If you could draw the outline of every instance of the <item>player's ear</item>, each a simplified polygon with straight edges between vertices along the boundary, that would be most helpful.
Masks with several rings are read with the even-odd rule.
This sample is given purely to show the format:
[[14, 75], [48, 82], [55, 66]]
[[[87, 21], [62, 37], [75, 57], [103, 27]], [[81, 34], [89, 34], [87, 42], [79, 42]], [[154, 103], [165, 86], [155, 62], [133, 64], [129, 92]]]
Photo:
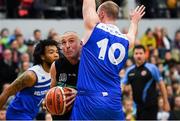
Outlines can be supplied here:
[[105, 16], [105, 11], [101, 10], [99, 14], [100, 15], [98, 15], [100, 20], [103, 20]]

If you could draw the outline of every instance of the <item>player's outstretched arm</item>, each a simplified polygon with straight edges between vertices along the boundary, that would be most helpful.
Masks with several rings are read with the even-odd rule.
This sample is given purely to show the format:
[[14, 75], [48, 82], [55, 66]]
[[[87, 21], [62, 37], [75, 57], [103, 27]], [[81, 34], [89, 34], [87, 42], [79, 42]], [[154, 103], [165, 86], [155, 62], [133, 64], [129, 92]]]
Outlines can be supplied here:
[[12, 83], [11, 84], [7, 89], [3, 90], [2, 94], [0, 96], [0, 109], [2, 108], [5, 103], [6, 103], [8, 98], [10, 97], [8, 96], [14, 95], [18, 92], [25, 88], [26, 87], [30, 87], [34, 85], [36, 81], [36, 76], [34, 72], [30, 71], [27, 71], [25, 72], [20, 76]]
[[96, 5], [95, 0], [83, 0], [83, 6], [82, 11], [83, 15], [83, 19], [86, 30], [90, 30], [94, 28], [95, 25], [99, 22], [99, 18], [97, 13], [96, 10]]
[[138, 24], [141, 19], [145, 13], [145, 6], [143, 5], [139, 6], [137, 6], [134, 10], [130, 12], [130, 19], [131, 21], [128, 33], [127, 32], [127, 36], [130, 41], [130, 46], [134, 46], [134, 42], [136, 37], [138, 28]]

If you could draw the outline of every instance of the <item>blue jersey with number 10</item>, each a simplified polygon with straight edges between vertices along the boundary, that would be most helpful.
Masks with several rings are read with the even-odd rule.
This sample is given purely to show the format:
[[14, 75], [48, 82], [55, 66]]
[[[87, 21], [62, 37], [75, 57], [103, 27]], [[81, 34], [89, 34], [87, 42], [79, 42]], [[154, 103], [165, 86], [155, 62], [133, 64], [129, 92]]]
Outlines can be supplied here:
[[72, 119], [76, 119], [80, 120], [87, 119], [99, 120], [108, 119], [123, 119], [122, 115], [121, 96], [120, 81], [119, 72], [123, 67], [127, 59], [128, 55], [129, 42], [125, 35], [123, 35], [115, 25], [99, 23], [94, 29], [89, 39], [82, 49], [81, 58], [79, 69], [78, 81], [77, 84], [78, 94], [76, 98], [74, 106], [72, 115]]

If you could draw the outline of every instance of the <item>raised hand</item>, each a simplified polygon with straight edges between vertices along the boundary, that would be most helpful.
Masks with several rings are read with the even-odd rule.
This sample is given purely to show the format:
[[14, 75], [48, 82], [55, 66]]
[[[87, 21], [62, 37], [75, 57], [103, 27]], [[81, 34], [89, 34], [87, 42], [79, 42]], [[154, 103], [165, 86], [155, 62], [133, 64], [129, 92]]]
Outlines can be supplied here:
[[130, 11], [130, 16], [131, 22], [136, 23], [138, 23], [145, 13], [144, 9], [145, 11], [145, 6], [143, 5], [139, 6], [138, 6], [132, 11]]

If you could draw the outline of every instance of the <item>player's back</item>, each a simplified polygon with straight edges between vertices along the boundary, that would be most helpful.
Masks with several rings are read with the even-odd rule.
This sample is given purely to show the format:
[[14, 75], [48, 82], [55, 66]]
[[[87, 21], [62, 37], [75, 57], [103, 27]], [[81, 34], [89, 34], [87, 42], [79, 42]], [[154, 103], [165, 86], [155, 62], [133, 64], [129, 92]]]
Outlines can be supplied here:
[[120, 83], [119, 72], [122, 68], [124, 65], [128, 56], [128, 51], [129, 43], [125, 35], [121, 34], [119, 30], [115, 25], [99, 23], [95, 28], [86, 44], [83, 46], [79, 70], [78, 81], [78, 89], [82, 89], [100, 91], [107, 91], [111, 90], [113, 92], [117, 92], [117, 88], [119, 92]]
[[[94, 29], [89, 39], [82, 49], [80, 65], [79, 67], [78, 84], [77, 83], [78, 94], [75, 101], [75, 107], [73, 111], [73, 119], [76, 119], [76, 115], [78, 115], [78, 120], [80, 116], [80, 119], [92, 119], [101, 120], [106, 119], [110, 117], [113, 119], [122, 119], [124, 118], [119, 118], [121, 113], [121, 94], [120, 83], [119, 70], [123, 67], [128, 56], [128, 51], [129, 43], [127, 39], [124, 35], [120, 33], [119, 29], [116, 26], [108, 24], [99, 23]], [[91, 113], [96, 114], [95, 117], [88, 117], [87, 112]], [[83, 109], [81, 107], [79, 103], [83, 103]]]

